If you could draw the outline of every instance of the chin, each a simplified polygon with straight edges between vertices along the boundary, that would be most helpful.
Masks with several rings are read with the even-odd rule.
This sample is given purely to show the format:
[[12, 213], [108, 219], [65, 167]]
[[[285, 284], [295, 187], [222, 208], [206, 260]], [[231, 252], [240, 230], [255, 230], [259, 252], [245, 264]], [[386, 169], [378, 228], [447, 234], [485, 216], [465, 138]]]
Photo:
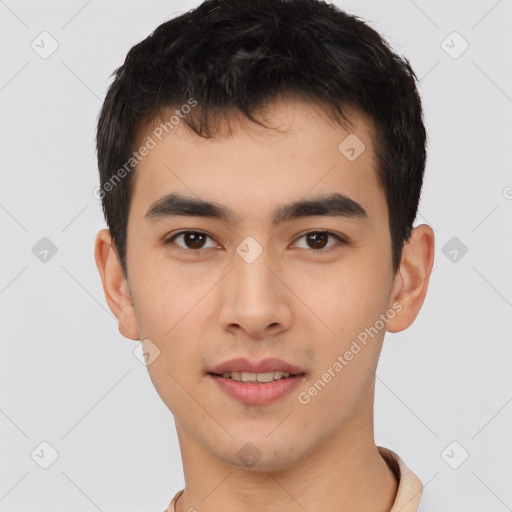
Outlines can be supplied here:
[[219, 452], [219, 446], [212, 447], [213, 453], [228, 464], [239, 469], [245, 469], [251, 471], [277, 471], [284, 470], [297, 464], [305, 455], [300, 449], [297, 442], [289, 436], [286, 438], [287, 442], [278, 436], [271, 440], [265, 437], [268, 433], [259, 438], [255, 435], [252, 439], [246, 433], [244, 442], [238, 438], [234, 443], [235, 445]]
[[273, 472], [285, 470], [293, 466], [297, 463], [298, 457], [290, 457], [292, 456], [282, 457], [277, 456], [271, 457], [263, 457], [256, 463], [254, 465], [246, 464], [240, 461], [235, 454], [235, 458], [225, 462], [237, 468], [255, 472]]

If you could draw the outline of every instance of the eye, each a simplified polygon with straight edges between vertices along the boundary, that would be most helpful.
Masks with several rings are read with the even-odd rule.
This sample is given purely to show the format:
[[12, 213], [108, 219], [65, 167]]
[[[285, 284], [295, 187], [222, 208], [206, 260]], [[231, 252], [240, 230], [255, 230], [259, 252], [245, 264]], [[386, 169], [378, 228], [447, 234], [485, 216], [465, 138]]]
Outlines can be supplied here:
[[[190, 230], [179, 232], [163, 241], [164, 245], [169, 245], [174, 244], [178, 246], [178, 250], [186, 252], [200, 252], [201, 249], [213, 248], [218, 246], [210, 236], [203, 232]], [[319, 252], [326, 252], [338, 245], [346, 245], [348, 242], [340, 236], [326, 230], [319, 230], [309, 232], [298, 238], [296, 243], [304, 238], [306, 246], [298, 247], [302, 249], [313, 249]], [[334, 239], [334, 242], [328, 245], [329, 238]], [[210, 245], [207, 245], [208, 238], [210, 241]]]
[[[172, 236], [164, 241], [164, 245], [175, 243], [180, 248], [184, 250], [191, 250], [196, 251], [200, 249], [212, 247], [217, 247], [217, 244], [213, 242], [212, 238], [205, 233], [197, 231], [183, 231]], [[205, 242], [209, 238], [212, 242], [211, 246], [206, 246]], [[180, 239], [184, 245], [175, 242]]]
[[[312, 231], [301, 236], [298, 240], [305, 239], [307, 246], [302, 248], [328, 251], [337, 244], [334, 243], [329, 246], [327, 244], [329, 237], [333, 238], [337, 240], [339, 244], [343, 245], [347, 243], [343, 238], [329, 231], [323, 230], [317, 231]], [[327, 246], [327, 249], [324, 248]]]

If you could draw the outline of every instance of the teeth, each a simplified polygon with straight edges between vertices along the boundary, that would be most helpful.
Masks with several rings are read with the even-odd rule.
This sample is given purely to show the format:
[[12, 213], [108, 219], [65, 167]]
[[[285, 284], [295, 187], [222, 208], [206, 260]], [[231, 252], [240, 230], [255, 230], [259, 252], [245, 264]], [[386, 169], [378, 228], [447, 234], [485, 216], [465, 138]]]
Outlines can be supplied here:
[[[241, 380], [244, 382], [256, 382], [257, 380], [257, 374], [246, 372], [242, 372], [241, 375]], [[259, 374], [262, 375], [264, 374]]]
[[225, 372], [222, 376], [225, 378], [230, 378], [234, 380], [245, 382], [256, 382], [265, 383], [284, 378], [290, 377], [290, 373], [279, 371], [274, 371], [272, 372], [259, 373], [241, 372]]

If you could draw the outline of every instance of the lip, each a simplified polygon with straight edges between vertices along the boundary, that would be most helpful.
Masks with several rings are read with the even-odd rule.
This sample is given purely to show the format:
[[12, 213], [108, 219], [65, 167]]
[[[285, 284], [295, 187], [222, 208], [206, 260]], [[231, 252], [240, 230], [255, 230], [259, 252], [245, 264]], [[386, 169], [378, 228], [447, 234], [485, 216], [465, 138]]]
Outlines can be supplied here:
[[301, 384], [305, 378], [305, 374], [301, 374], [266, 383], [247, 383], [241, 382], [210, 373], [208, 377], [214, 380], [221, 390], [229, 396], [247, 405], [263, 405], [275, 402], [289, 394]]
[[266, 358], [258, 362], [251, 361], [244, 358], [236, 358], [224, 362], [212, 368], [208, 373], [213, 374], [221, 375], [226, 372], [239, 372], [262, 373], [273, 371], [280, 371], [292, 374], [293, 375], [303, 374], [307, 373], [303, 369], [277, 358]]

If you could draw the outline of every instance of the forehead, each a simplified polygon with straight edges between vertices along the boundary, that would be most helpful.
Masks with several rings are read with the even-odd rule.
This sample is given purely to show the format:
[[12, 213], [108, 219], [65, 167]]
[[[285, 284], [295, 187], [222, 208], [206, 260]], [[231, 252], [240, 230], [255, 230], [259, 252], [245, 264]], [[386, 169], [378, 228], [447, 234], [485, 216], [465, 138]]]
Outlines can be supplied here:
[[[374, 145], [374, 128], [371, 119], [357, 109], [345, 107], [343, 111], [350, 122], [343, 127], [331, 120], [319, 106], [295, 100], [279, 100], [268, 105], [256, 115], [266, 126], [261, 126], [240, 115], [231, 115], [220, 121], [219, 130], [213, 138], [202, 138], [189, 129], [181, 118], [174, 118], [178, 121], [168, 133], [163, 133], [158, 122], [146, 129], [139, 139], [143, 142], [152, 139], [155, 145], [136, 167], [132, 195], [132, 207], [141, 209], [136, 216], [145, 215], [142, 209], [167, 193], [176, 192], [225, 204], [248, 213], [311, 194], [325, 194], [338, 191], [359, 202], [369, 213], [382, 214], [382, 208], [386, 209], [385, 199], [377, 178]], [[174, 110], [161, 116], [164, 123], [174, 114]]]

